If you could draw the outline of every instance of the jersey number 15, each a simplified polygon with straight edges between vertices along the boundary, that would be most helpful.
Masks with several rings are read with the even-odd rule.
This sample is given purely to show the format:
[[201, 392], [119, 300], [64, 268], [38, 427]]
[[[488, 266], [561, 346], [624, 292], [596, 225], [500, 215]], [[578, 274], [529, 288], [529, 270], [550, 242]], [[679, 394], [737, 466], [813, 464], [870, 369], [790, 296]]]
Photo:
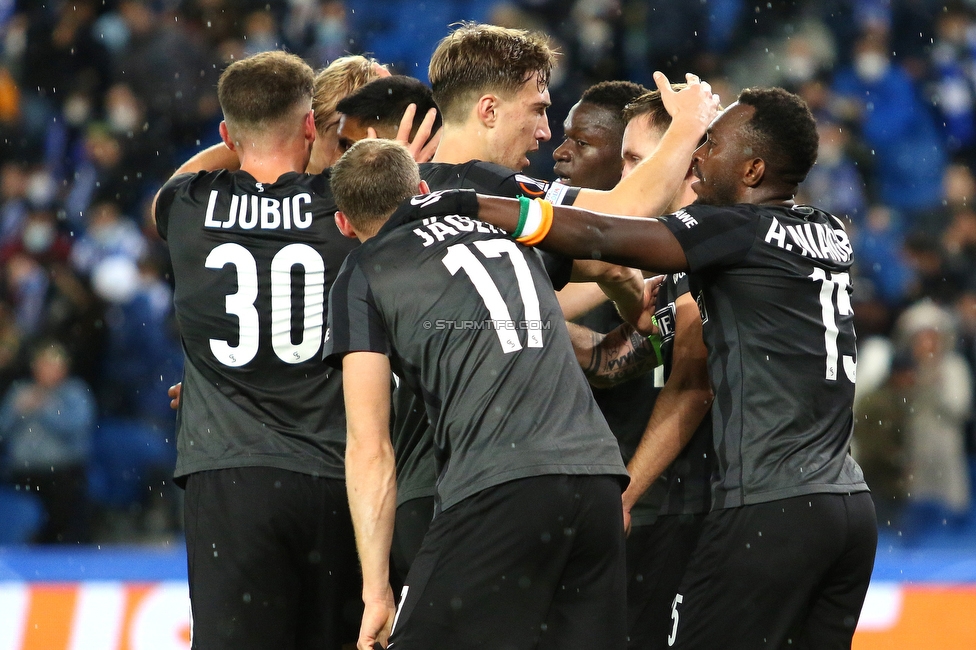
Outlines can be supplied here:
[[[848, 273], [829, 273], [816, 266], [809, 278], [821, 283], [819, 295], [822, 319], [825, 329], [826, 367], [825, 379], [832, 381], [838, 380], [838, 357], [842, 359], [843, 371], [849, 381], [854, 382], [856, 377], [856, 362], [853, 355], [840, 354], [838, 350], [838, 340], [839, 330], [837, 320], [837, 316], [849, 316], [853, 314], [849, 292], [850, 278]], [[836, 294], [836, 305], [833, 303]]]

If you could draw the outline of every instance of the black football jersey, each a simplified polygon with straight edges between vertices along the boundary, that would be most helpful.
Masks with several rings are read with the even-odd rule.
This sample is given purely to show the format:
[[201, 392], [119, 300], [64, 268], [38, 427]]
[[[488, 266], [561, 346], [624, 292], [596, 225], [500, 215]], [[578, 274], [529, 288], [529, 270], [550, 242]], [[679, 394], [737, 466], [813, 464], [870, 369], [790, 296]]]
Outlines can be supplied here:
[[627, 477], [615, 440], [595, 404], [571, 346], [562, 316], [541, 258], [494, 227], [463, 216], [450, 215], [419, 219], [416, 204], [432, 197], [415, 197], [401, 206], [375, 237], [367, 241], [346, 260], [330, 296], [329, 333], [325, 350], [327, 361], [339, 365], [345, 352], [370, 351], [389, 355], [395, 373], [423, 398], [433, 430], [433, 442], [438, 474], [435, 497], [442, 510], [477, 492], [510, 480], [546, 474], [603, 474]]
[[713, 440], [719, 472], [713, 490], [713, 508], [726, 508], [812, 493], [847, 493], [867, 490], [860, 469], [849, 454], [856, 361], [850, 274], [854, 254], [841, 220], [809, 206], [776, 207], [741, 204], [724, 207], [694, 205], [661, 218], [682, 245], [689, 265], [691, 290], [699, 302], [714, 397], [712, 410]]
[[168, 241], [175, 281], [174, 303], [185, 356], [185, 370], [178, 422], [176, 475], [180, 477], [197, 471], [244, 466], [266, 466], [334, 478], [344, 477], [345, 424], [340, 373], [321, 363], [328, 293], [343, 259], [359, 243], [341, 235], [334, 222], [335, 207], [327, 175], [286, 174], [273, 184], [256, 182], [246, 171], [223, 171], [179, 175], [164, 184], [156, 208], [158, 233]]
[[[699, 514], [709, 512], [711, 505], [711, 481], [715, 467], [712, 445], [712, 419], [706, 415], [687, 444], [668, 468], [644, 495], [656, 506], [655, 512], [659, 515]], [[660, 329], [664, 383], [668, 380], [672, 371], [676, 328], [677, 299], [690, 291], [687, 273], [669, 274], [659, 292], [655, 315]], [[633, 519], [635, 524], [641, 523]]]
[[[413, 498], [433, 496], [436, 477], [431, 434], [426, 420], [424, 402], [420, 396], [412, 394], [408, 386], [401, 384], [396, 390], [394, 397], [394, 420], [392, 435], [397, 465], [398, 505]], [[463, 164], [425, 163], [420, 165], [421, 176], [434, 191], [448, 189], [472, 189], [483, 194], [515, 198], [519, 196], [544, 197], [558, 204], [571, 205], [578, 194], [579, 188], [534, 179], [501, 166], [481, 161], [471, 161]], [[572, 259], [538, 251], [555, 289], [559, 289], [569, 282], [572, 269]]]

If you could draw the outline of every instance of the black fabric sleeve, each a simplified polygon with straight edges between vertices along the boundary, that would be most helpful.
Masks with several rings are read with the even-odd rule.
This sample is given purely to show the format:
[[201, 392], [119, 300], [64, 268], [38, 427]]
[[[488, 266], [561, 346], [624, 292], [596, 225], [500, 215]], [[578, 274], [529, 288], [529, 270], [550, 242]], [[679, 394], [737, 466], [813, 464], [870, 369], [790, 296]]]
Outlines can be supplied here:
[[174, 176], [167, 181], [158, 192], [154, 213], [156, 221], [156, 225], [157, 231], [163, 240], [167, 240], [168, 236], [169, 220], [169, 213], [177, 194], [181, 189], [185, 188], [194, 177], [194, 174], [187, 173]]
[[558, 291], [565, 287], [570, 282], [573, 266], [574, 259], [565, 256], [551, 253], [537, 249], [533, 249], [539, 254], [554, 289]]
[[690, 285], [689, 278], [687, 273], [682, 272], [673, 275], [673, 279], [675, 286], [675, 296], [678, 297], [690, 292]]
[[343, 264], [332, 287], [329, 298], [328, 327], [323, 352], [323, 360], [333, 367], [341, 368], [343, 356], [349, 352], [366, 351], [390, 355], [391, 347], [382, 319], [376, 307], [367, 278], [358, 261], [359, 255], [351, 254]]
[[676, 212], [659, 218], [670, 230], [684, 251], [691, 272], [731, 266], [741, 262], [753, 247], [759, 222], [759, 214], [747, 205], [741, 204], [727, 207], [692, 205]]

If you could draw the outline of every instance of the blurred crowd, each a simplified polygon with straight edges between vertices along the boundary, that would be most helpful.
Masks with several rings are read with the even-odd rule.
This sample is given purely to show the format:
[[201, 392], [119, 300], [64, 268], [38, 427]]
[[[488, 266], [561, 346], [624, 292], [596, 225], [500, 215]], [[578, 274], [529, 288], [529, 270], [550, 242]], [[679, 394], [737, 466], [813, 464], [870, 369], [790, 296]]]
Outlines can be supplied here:
[[0, 0], [0, 510], [11, 523], [5, 540], [71, 541], [153, 539], [179, 530], [179, 493], [170, 486], [174, 420], [165, 389], [181, 377], [182, 354], [173, 321], [167, 255], [148, 214], [153, 194], [175, 168], [197, 150], [219, 141], [216, 80], [228, 62], [259, 51], [286, 48], [318, 68], [346, 53], [370, 53], [394, 71], [424, 80], [431, 51], [455, 20], [476, 20], [546, 31], [562, 53], [551, 84], [553, 138], [533, 161], [529, 173], [552, 179], [551, 153], [562, 139], [561, 121], [585, 88], [603, 79], [629, 79], [653, 88], [651, 73], [660, 68], [676, 79], [693, 70], [729, 98], [748, 85], [781, 85], [804, 96], [819, 120], [820, 158], [798, 198], [849, 219], [856, 254], [855, 311], [860, 343], [855, 452], [879, 503], [882, 525], [921, 536], [927, 530], [961, 528], [971, 522], [971, 461], [976, 455], [973, 388], [976, 359], [976, 0], [837, 0], [780, 1], [548, 0], [114, 0]]

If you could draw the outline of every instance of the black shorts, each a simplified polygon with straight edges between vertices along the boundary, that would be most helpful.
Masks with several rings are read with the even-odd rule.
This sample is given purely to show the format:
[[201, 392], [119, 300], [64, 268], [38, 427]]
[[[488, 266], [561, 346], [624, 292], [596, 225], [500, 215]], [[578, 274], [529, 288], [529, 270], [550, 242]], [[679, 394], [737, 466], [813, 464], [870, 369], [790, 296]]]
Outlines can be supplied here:
[[582, 650], [625, 647], [625, 562], [620, 483], [617, 477], [549, 475], [516, 480], [484, 490], [436, 515], [410, 571], [390, 641], [396, 650], [484, 649], [497, 650], [541, 649]]
[[830, 649], [849, 648], [871, 576], [877, 543], [877, 524], [872, 500], [868, 491], [854, 494], [816, 494], [715, 511], [707, 515], [699, 543], [688, 566], [672, 608], [673, 624], [669, 639], [675, 649], [724, 648], [732, 649], [779, 648]]
[[344, 482], [266, 467], [248, 467], [194, 473], [186, 479], [185, 520], [192, 622], [192, 646], [195, 650], [290, 649], [335, 649], [357, 638], [361, 604], [361, 583]]
[[683, 574], [697, 542], [704, 522], [705, 514], [690, 515], [667, 515], [658, 517], [654, 524], [634, 526], [626, 542], [627, 569], [628, 647], [632, 650], [666, 649], [668, 636], [672, 627], [671, 608]]
[[397, 507], [391, 550], [391, 565], [390, 580], [395, 596], [398, 600], [407, 575], [433, 519], [435, 504], [434, 496], [411, 499]]

